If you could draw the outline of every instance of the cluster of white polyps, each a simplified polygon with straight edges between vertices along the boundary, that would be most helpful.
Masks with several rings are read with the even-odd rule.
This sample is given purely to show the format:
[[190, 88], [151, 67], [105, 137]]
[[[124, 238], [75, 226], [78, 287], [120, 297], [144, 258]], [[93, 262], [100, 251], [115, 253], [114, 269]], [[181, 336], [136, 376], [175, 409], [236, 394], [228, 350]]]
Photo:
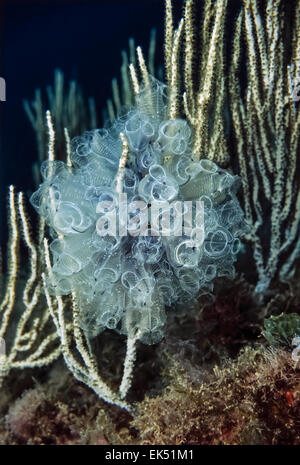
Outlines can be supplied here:
[[[136, 99], [136, 106], [123, 116], [116, 120], [110, 128], [88, 132], [72, 141], [71, 152], [72, 169], [60, 161], [44, 163], [42, 167], [43, 182], [31, 198], [32, 204], [49, 225], [53, 239], [50, 247], [53, 261], [53, 274], [48, 277], [49, 290], [55, 295], [66, 295], [75, 290], [79, 299], [81, 327], [92, 337], [107, 328], [132, 336], [139, 329], [141, 341], [148, 344], [156, 343], [162, 338], [165, 319], [165, 308], [177, 303], [183, 303], [187, 306], [196, 299], [199, 294], [212, 291], [214, 278], [222, 276], [233, 277], [234, 273], [233, 265], [240, 246], [239, 236], [244, 227], [243, 215], [235, 194], [239, 179], [208, 160], [193, 161], [192, 134], [188, 123], [182, 119], [168, 120], [166, 112], [167, 102], [165, 85], [153, 80], [152, 87], [143, 89]], [[124, 213], [116, 186], [122, 149], [121, 132], [128, 142], [128, 158], [122, 177], [122, 192], [127, 195], [127, 202], [141, 201], [150, 212], [154, 202], [190, 201], [193, 213], [197, 212], [195, 201], [203, 202], [204, 235], [197, 245], [191, 246], [191, 237], [184, 229], [181, 235], [163, 234], [146, 220], [147, 228], [143, 235], [133, 234], [137, 222], [130, 222], [127, 235], [99, 234], [99, 203], [104, 201], [113, 206], [117, 218]], [[195, 228], [194, 218], [188, 231], [193, 232]], [[173, 209], [170, 224], [175, 221]]]

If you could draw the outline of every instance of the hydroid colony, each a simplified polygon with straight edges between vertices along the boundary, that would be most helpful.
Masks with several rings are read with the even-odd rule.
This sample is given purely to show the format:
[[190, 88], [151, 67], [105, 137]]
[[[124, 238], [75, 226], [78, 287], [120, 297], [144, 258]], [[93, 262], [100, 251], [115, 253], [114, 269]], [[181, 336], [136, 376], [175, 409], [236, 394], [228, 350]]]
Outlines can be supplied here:
[[[193, 136], [188, 123], [183, 119], [168, 119], [168, 108], [172, 116], [172, 110], [168, 104], [167, 88], [158, 81], [151, 81], [147, 74], [147, 81], [136, 96], [136, 104], [129, 113], [116, 120], [108, 130], [95, 130], [73, 140], [71, 146], [70, 167], [62, 162], [46, 162], [42, 164], [43, 183], [30, 199], [32, 203], [51, 229], [55, 238], [50, 247], [53, 259], [52, 273], [47, 282], [47, 288], [53, 295], [67, 295], [76, 290], [80, 315], [80, 324], [87, 334], [95, 336], [106, 328], [115, 329], [132, 338], [138, 333], [141, 341], [147, 343], [157, 343], [162, 339], [165, 320], [165, 308], [177, 303], [188, 305], [201, 293], [211, 291], [214, 278], [222, 276], [234, 277], [233, 263], [239, 250], [239, 235], [244, 229], [243, 214], [235, 195], [237, 178], [208, 160], [195, 161], [192, 150]], [[204, 203], [204, 237], [199, 245], [191, 246], [191, 237], [196, 233], [195, 214], [188, 232], [175, 236], [171, 229], [162, 233], [159, 223], [154, 235], [150, 225], [140, 234], [141, 225], [132, 222], [127, 236], [104, 234], [98, 231], [99, 217], [98, 203], [103, 201], [110, 202], [115, 218], [125, 206], [120, 200], [120, 193], [126, 193], [128, 203], [135, 201], [150, 205], [149, 213], [152, 219], [155, 202], [161, 202], [162, 209], [161, 214], [169, 210], [168, 203], [178, 201], [178, 208], [182, 207], [184, 201], [198, 200]], [[148, 226], [148, 208], [144, 220]], [[138, 213], [132, 210], [132, 217]], [[170, 216], [174, 217], [174, 207]]]

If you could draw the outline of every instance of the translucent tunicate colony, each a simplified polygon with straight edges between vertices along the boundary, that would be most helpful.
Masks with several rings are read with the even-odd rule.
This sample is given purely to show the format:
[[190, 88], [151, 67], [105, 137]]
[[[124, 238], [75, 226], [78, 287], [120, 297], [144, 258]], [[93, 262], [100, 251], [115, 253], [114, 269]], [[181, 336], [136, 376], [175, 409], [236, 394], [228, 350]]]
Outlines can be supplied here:
[[[240, 245], [239, 236], [245, 227], [242, 212], [235, 194], [239, 183], [238, 178], [208, 160], [194, 161], [192, 150], [193, 135], [188, 124], [184, 119], [167, 120], [168, 100], [166, 86], [153, 79], [151, 88], [144, 88], [136, 98], [136, 105], [115, 121], [110, 128], [93, 130], [73, 140], [71, 146], [72, 168], [60, 161], [44, 162], [42, 166], [43, 182], [31, 198], [32, 204], [49, 225], [53, 239], [50, 247], [53, 261], [53, 271], [47, 282], [50, 292], [57, 295], [66, 295], [75, 290], [79, 300], [80, 325], [92, 338], [108, 327], [131, 337], [139, 329], [140, 339], [147, 344], [157, 343], [162, 339], [165, 319], [165, 308], [180, 303], [188, 307], [200, 293], [211, 292], [215, 278], [221, 276], [234, 277], [234, 264]], [[149, 224], [146, 235], [101, 236], [97, 230], [97, 223], [101, 214], [97, 213], [97, 205], [102, 201], [112, 201], [117, 215], [121, 207], [116, 182], [122, 150], [121, 132], [128, 142], [128, 157], [122, 181], [122, 192], [127, 194], [127, 203], [139, 200], [144, 201], [151, 213], [151, 201], [202, 201], [204, 206], [204, 241], [197, 247], [189, 247], [190, 236], [184, 233], [180, 236], [158, 234], [154, 235]]]

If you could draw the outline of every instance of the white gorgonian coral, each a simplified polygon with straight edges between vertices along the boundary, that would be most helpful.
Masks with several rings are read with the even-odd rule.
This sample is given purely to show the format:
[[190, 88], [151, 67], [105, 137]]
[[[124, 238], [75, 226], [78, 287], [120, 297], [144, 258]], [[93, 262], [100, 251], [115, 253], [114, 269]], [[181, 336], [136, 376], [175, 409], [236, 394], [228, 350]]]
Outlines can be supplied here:
[[[151, 88], [145, 88], [137, 95], [135, 107], [114, 122], [110, 128], [90, 131], [72, 141], [71, 154], [72, 168], [60, 161], [42, 163], [43, 182], [31, 198], [31, 202], [50, 227], [54, 238], [51, 247], [53, 262], [53, 275], [47, 279], [50, 292], [57, 295], [66, 295], [75, 290], [79, 299], [81, 327], [92, 337], [107, 328], [132, 336], [139, 330], [140, 338], [146, 344], [156, 343], [162, 339], [165, 319], [165, 308], [177, 303], [188, 305], [201, 293], [212, 291], [214, 278], [222, 276], [233, 277], [234, 273], [233, 265], [240, 246], [239, 236], [244, 227], [243, 214], [235, 195], [239, 179], [208, 160], [193, 161], [192, 132], [185, 119], [167, 120], [168, 103], [166, 86], [153, 79]], [[184, 233], [180, 236], [158, 234], [153, 236], [151, 225], [147, 225], [147, 234], [122, 236], [100, 235], [97, 226], [101, 214], [96, 212], [100, 201], [111, 201], [117, 215], [122, 208], [116, 183], [122, 149], [121, 132], [128, 142], [128, 157], [122, 180], [122, 190], [127, 196], [128, 202], [143, 200], [151, 214], [151, 201], [202, 201], [204, 206], [204, 240], [196, 247], [188, 247], [189, 236]]]

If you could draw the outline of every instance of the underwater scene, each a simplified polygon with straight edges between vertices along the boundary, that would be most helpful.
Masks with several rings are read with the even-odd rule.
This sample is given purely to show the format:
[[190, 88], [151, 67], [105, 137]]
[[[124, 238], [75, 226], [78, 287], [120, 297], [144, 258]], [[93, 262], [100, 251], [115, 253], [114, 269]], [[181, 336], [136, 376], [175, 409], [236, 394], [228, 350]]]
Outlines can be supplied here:
[[[213, 445], [300, 445], [300, 0], [5, 0], [0, 5], [0, 445], [22, 445], [182, 446]], [[169, 459], [188, 459], [189, 455], [169, 455]]]

